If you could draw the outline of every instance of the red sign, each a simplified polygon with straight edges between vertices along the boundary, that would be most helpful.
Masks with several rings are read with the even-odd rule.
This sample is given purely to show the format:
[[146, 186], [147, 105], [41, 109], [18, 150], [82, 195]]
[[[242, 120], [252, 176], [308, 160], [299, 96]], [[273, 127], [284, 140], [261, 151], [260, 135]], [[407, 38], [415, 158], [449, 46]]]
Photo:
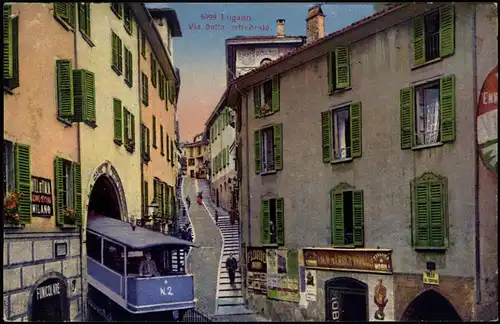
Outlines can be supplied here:
[[484, 164], [491, 172], [498, 176], [498, 124], [497, 120], [498, 110], [498, 65], [487, 76], [483, 84], [480, 94], [477, 106], [477, 137], [479, 153]]

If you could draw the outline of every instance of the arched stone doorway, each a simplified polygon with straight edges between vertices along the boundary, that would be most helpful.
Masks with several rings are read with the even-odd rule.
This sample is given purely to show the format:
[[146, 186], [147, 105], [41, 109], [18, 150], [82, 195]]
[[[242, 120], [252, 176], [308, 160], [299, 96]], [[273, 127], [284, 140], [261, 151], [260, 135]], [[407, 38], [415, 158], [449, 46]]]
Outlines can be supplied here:
[[329, 280], [325, 282], [325, 321], [368, 321], [368, 285], [356, 279], [345, 277], [337, 277]]
[[88, 213], [89, 217], [98, 216], [104, 216], [127, 221], [128, 217], [126, 201], [124, 189], [120, 178], [117, 171], [109, 161], [106, 161], [95, 170], [91, 179], [89, 200], [88, 205]]
[[67, 294], [68, 290], [65, 278], [62, 274], [53, 272], [38, 281], [35, 285], [31, 294], [29, 309], [30, 309], [29, 317], [29, 321], [39, 322], [40, 321], [49, 321], [60, 322], [69, 321], [70, 314], [69, 309], [69, 302]]
[[451, 303], [443, 296], [438, 292], [432, 289], [430, 289], [417, 296], [407, 307], [401, 319], [401, 321], [454, 321], [463, 321]]

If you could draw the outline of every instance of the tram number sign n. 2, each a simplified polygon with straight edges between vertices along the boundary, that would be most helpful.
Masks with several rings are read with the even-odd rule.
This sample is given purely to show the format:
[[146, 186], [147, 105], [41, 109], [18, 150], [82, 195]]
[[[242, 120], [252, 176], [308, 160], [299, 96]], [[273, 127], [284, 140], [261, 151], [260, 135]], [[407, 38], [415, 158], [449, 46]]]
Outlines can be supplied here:
[[335, 321], [339, 321], [340, 319], [340, 305], [337, 297], [335, 294], [332, 296], [331, 303], [331, 310], [332, 320]]
[[168, 286], [168, 282], [166, 279], [164, 282], [165, 287], [160, 287], [160, 295], [163, 296], [172, 296], [175, 294], [172, 291], [172, 287], [170, 286]]

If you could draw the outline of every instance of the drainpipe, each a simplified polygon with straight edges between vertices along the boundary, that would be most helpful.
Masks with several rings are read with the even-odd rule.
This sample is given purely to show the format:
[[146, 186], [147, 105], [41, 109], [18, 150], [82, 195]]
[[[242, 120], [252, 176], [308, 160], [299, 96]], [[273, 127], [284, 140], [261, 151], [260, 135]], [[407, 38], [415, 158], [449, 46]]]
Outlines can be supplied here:
[[[86, 243], [85, 238], [84, 228], [86, 225], [86, 221], [87, 220], [83, 219], [82, 226], [79, 230], [80, 242], [80, 253], [81, 261], [80, 259], [81, 288], [81, 292], [82, 316], [81, 320], [85, 322], [86, 318], [87, 310], [86, 299], [85, 297], [88, 292], [85, 290], [86, 284], [86, 273], [84, 270], [84, 261], [86, 265], [86, 261], [83, 253], [84, 251], [83, 244]], [[77, 161], [81, 164], [81, 132], [80, 123], [76, 123], [77, 135]], [[78, 69], [78, 33], [76, 32], [72, 34], [74, 34], [74, 54], [75, 68]], [[82, 211], [84, 215], [86, 211]]]
[[250, 193], [250, 189], [249, 178], [250, 174], [249, 161], [249, 142], [248, 138], [249, 134], [249, 125], [248, 102], [248, 93], [245, 93], [245, 119], [246, 123], [245, 128], [245, 147], [247, 148], [246, 157], [247, 185], [247, 201], [248, 207], [247, 205], [248, 223], [248, 246], [251, 246], [252, 243], [251, 226]]
[[[141, 55], [140, 38], [140, 33], [137, 33], [137, 82], [138, 102], [139, 110], [138, 119], [139, 131], [138, 136], [139, 134], [141, 148], [139, 149], [140, 153], [140, 157], [139, 162], [141, 171], [140, 178], [141, 197], [144, 197], [144, 190], [143, 186], [144, 182], [144, 167], [142, 159], [142, 141], [145, 140], [141, 138], [142, 134], [142, 117], [141, 94], [141, 81], [142, 83], [141, 76], [141, 59], [142, 53]], [[143, 206], [141, 201], [141, 208], [140, 213], [141, 223], [143, 218], [143, 211], [145, 206]], [[149, 182], [148, 185], [149, 187]]]
[[[476, 305], [481, 304], [481, 264], [480, 241], [480, 229], [479, 206], [479, 163], [477, 135], [477, 104], [478, 100], [477, 89], [477, 82], [478, 78], [477, 73], [477, 43], [476, 41], [477, 29], [476, 25], [477, 21], [477, 16], [476, 12], [477, 8], [476, 4], [473, 5], [472, 22], [472, 49], [473, 47], [472, 56], [473, 88], [473, 111], [475, 112], [474, 119], [474, 172], [475, 170], [474, 179], [474, 206], [475, 228], [475, 283]], [[477, 309], [474, 316], [477, 318]]]

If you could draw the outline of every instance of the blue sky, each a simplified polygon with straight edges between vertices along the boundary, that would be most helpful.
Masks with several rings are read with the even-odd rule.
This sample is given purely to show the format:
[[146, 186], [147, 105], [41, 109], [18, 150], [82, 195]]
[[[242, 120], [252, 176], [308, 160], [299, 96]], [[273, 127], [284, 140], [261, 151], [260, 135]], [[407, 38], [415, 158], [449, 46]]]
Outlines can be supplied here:
[[[168, 7], [176, 10], [183, 34], [182, 38], [173, 38], [174, 58], [174, 64], [181, 69], [181, 88], [178, 107], [178, 118], [180, 125], [181, 140], [191, 140], [195, 134], [203, 131], [205, 122], [219, 100], [225, 88], [225, 38], [240, 36], [274, 35], [276, 31], [276, 19], [286, 19], [285, 32], [289, 35], [305, 35], [306, 25], [305, 20], [308, 10], [315, 3], [260, 3], [256, 4], [218, 3], [150, 3], [148, 7], [157, 8]], [[331, 33], [373, 13], [373, 4], [352, 3], [322, 4], [323, 11], [326, 16], [325, 21], [325, 34]], [[269, 31], [231, 31], [231, 26], [239, 23], [246, 25], [259, 25], [269, 26]], [[221, 21], [221, 15], [228, 16], [249, 16], [251, 21], [233, 23], [227, 20]], [[213, 25], [219, 24], [218, 28], [223, 30], [206, 30], [207, 23]], [[215, 15], [217, 20], [202, 19], [202, 15]], [[193, 25], [200, 25], [200, 30], [193, 29]]]

